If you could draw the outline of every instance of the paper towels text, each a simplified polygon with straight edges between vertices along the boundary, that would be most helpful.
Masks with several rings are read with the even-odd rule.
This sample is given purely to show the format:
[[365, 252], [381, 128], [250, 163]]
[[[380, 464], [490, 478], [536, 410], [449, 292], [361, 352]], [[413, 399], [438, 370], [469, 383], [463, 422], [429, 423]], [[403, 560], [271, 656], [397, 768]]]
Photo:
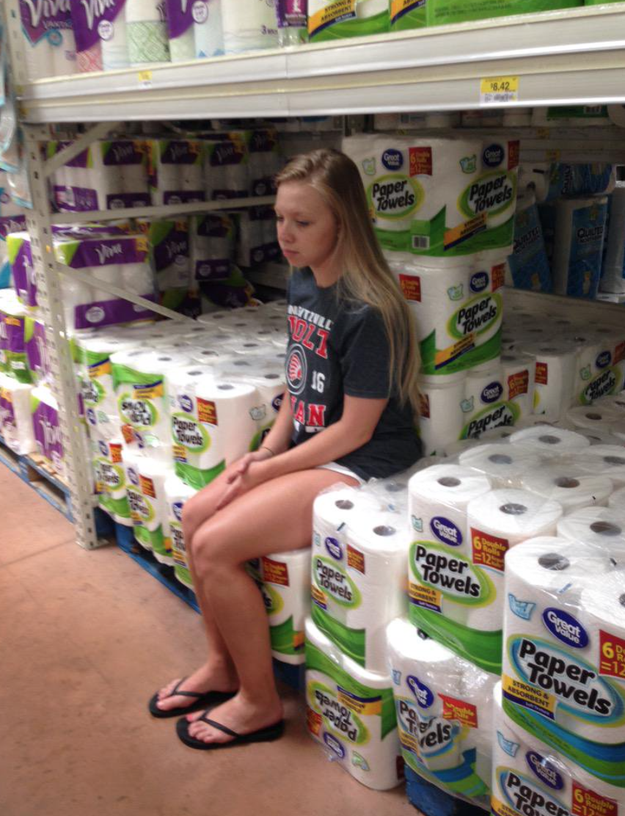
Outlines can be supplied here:
[[417, 545], [415, 552], [415, 558], [416, 566], [422, 574], [424, 582], [446, 589], [451, 589], [459, 594], [474, 597], [480, 597], [480, 584], [473, 580], [468, 563], [457, 558], [429, 551], [422, 545]]
[[352, 713], [346, 706], [342, 705], [335, 699], [325, 694], [319, 690], [315, 690], [315, 697], [323, 717], [330, 722], [335, 729], [341, 732], [351, 741], [355, 742], [358, 734], [358, 730], [352, 719]]
[[315, 566], [316, 579], [319, 586], [327, 591], [332, 595], [348, 602], [353, 601], [353, 595], [350, 588], [347, 577], [339, 570], [334, 568], [330, 565], [325, 563], [320, 559], [316, 559]]
[[525, 780], [509, 770], [506, 774], [504, 783], [506, 795], [512, 800], [516, 809], [525, 816], [570, 816], [570, 811], [555, 800], [547, 796], [541, 791], [535, 788]]

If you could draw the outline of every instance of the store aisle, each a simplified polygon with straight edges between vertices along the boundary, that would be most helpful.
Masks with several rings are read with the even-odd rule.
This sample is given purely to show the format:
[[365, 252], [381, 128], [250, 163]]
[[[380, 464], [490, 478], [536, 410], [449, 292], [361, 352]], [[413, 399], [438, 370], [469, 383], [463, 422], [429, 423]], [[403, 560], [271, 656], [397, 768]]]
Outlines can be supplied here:
[[359, 785], [337, 767], [332, 767], [305, 733], [302, 701], [284, 686], [288, 723], [286, 736], [276, 743], [203, 753], [190, 750], [176, 740], [173, 721], [154, 721], [147, 712], [147, 699], [157, 687], [181, 671], [192, 669], [201, 657], [201, 630], [198, 616], [115, 546], [88, 552], [74, 545], [72, 525], [4, 467], [0, 467], [0, 515], [3, 535], [0, 556], [0, 812], [5, 816], [65, 816], [69, 812], [93, 816], [195, 816], [290, 815], [311, 816], [376, 812], [376, 816], [416, 814], [401, 789], [379, 794]]

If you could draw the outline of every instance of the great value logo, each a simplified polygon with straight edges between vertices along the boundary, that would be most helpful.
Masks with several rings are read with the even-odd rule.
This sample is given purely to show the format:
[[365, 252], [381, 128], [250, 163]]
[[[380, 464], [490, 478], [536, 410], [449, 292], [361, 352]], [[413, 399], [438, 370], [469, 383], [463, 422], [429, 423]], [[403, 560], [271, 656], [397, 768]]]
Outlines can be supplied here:
[[480, 398], [483, 403], [488, 404], [492, 404], [500, 399], [504, 391], [503, 386], [498, 382], [494, 381], [485, 386], [483, 390], [482, 390]]
[[327, 732], [323, 732], [323, 740], [327, 747], [340, 759], [344, 759], [346, 755], [345, 749], [339, 739]]
[[587, 633], [581, 624], [571, 615], [565, 611], [554, 608], [548, 608], [543, 611], [542, 618], [543, 622], [547, 629], [559, 640], [569, 646], [576, 648], [585, 648], [589, 642], [589, 638]]
[[503, 163], [505, 155], [505, 148], [500, 144], [493, 143], [485, 148], [482, 155], [483, 162], [486, 167], [495, 168]]
[[406, 678], [406, 682], [414, 696], [420, 708], [426, 709], [431, 707], [435, 699], [434, 695], [430, 688], [419, 680], [415, 675], [408, 675]]
[[172, 511], [175, 518], [180, 523], [182, 519], [182, 514], [184, 503], [182, 502], [173, 502], [171, 508], [172, 506]]
[[187, 413], [191, 413], [193, 410], [193, 400], [189, 396], [185, 395], [178, 395], [178, 401], [181, 409]]
[[438, 539], [444, 543], [454, 547], [461, 546], [463, 542], [463, 536], [461, 530], [451, 521], [443, 517], [434, 517], [430, 522], [430, 526], [433, 533]]
[[562, 776], [550, 761], [535, 751], [530, 751], [526, 753], [526, 761], [531, 770], [538, 778], [542, 782], [554, 790], [562, 790], [564, 787], [564, 780]]
[[334, 559], [338, 561], [342, 560], [343, 555], [342, 548], [338, 540], [332, 537], [326, 537], [324, 542], [327, 551]]
[[489, 274], [485, 271], [481, 271], [472, 275], [470, 282], [470, 290], [475, 293], [479, 293], [484, 291], [488, 287], [489, 283]]
[[382, 163], [389, 171], [396, 171], [400, 170], [404, 163], [403, 154], [398, 149], [389, 148], [382, 153]]
[[600, 369], [605, 368], [611, 364], [612, 360], [612, 356], [610, 352], [606, 350], [602, 352], [597, 356], [596, 361], [596, 367]]

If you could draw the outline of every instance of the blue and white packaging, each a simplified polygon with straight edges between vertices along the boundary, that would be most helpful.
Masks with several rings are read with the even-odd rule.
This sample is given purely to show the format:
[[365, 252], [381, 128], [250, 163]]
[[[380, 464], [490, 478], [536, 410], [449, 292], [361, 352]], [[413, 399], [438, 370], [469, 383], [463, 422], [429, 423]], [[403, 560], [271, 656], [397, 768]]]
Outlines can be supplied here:
[[606, 242], [606, 248], [604, 264], [600, 285], [601, 292], [616, 294], [625, 294], [625, 183], [617, 185], [611, 197], [610, 220]]
[[514, 246], [513, 253], [507, 258], [506, 271], [506, 285], [512, 285], [516, 288], [544, 292], [552, 292], [551, 270], [534, 193], [527, 191], [517, 199], [517, 208], [515, 216]]
[[559, 200], [556, 205], [556, 223], [553, 265], [554, 292], [558, 294], [589, 299], [594, 299], [599, 287], [607, 213], [607, 196], [600, 196], [595, 198], [580, 198]]

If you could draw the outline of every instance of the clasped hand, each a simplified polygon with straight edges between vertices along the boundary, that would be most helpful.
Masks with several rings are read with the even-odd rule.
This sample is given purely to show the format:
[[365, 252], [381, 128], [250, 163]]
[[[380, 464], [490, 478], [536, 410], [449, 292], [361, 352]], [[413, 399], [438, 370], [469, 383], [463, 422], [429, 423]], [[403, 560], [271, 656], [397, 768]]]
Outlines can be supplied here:
[[228, 470], [225, 481], [225, 489], [215, 509], [220, 510], [230, 503], [236, 498], [266, 480], [263, 469], [260, 465], [263, 461], [272, 457], [272, 453], [264, 448], [245, 455], [231, 466]]

